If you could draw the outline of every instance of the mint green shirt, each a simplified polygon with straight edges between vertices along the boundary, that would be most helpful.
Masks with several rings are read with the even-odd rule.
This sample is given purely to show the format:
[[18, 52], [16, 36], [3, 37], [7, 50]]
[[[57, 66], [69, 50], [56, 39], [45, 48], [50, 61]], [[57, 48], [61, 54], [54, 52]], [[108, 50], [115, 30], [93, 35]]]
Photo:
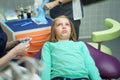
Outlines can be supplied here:
[[67, 41], [63, 41], [59, 42], [46, 42], [43, 47], [42, 50], [42, 60], [44, 65], [44, 69], [42, 73], [41, 72], [41, 76], [42, 80], [50, 80], [55, 77], [59, 77], [72, 78], [89, 78], [91, 80], [101, 80], [101, 78], [99, 74], [99, 72], [96, 66], [95, 65], [94, 61], [90, 55], [90, 54], [84, 42], [80, 41], [81, 42]]

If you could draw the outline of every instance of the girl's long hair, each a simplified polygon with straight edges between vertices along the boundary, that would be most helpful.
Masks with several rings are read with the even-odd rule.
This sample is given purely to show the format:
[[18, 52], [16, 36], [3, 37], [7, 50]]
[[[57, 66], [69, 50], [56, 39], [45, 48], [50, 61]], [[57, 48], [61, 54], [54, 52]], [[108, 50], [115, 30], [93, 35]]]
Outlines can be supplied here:
[[58, 41], [56, 37], [55, 30], [55, 24], [56, 20], [60, 18], [64, 18], [68, 19], [71, 27], [71, 32], [69, 40], [77, 41], [76, 40], [76, 34], [73, 23], [71, 21], [69, 18], [63, 15], [61, 16], [60, 16], [54, 19], [54, 20], [51, 26], [51, 32], [49, 41], [52, 42], [57, 42]]

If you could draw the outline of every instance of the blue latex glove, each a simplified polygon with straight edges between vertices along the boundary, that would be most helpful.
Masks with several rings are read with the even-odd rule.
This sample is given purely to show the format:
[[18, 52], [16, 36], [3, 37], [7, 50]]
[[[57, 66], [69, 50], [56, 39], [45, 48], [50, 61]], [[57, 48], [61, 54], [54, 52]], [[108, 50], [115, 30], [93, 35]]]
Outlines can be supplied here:
[[38, 13], [38, 15], [35, 19], [35, 21], [47, 24], [48, 20], [47, 22], [46, 15], [46, 10], [44, 9], [44, 5], [50, 1], [48, 0], [44, 0], [42, 4], [36, 9]]

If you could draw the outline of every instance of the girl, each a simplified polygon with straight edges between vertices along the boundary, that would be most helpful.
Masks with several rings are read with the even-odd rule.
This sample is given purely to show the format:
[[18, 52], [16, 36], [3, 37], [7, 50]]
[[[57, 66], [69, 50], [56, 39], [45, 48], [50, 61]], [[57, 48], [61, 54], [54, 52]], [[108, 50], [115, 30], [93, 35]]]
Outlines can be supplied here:
[[44, 69], [42, 73], [41, 74], [42, 80], [101, 80], [101, 78], [98, 70], [96, 66], [95, 65], [94, 61], [90, 55], [90, 54], [84, 42], [81, 41], [77, 42], [76, 41], [76, 35], [73, 24], [72, 23], [66, 16], [60, 16], [56, 18], [55, 19], [52, 25], [51, 32], [51, 36], [49, 42], [46, 42], [44, 45], [42, 49], [42, 60], [44, 65]]

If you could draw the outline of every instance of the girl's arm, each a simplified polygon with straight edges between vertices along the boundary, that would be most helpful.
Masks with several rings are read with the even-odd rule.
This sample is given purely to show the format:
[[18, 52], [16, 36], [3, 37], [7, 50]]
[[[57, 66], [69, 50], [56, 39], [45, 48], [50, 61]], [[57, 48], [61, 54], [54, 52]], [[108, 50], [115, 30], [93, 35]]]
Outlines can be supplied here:
[[98, 70], [92, 57], [91, 56], [87, 47], [84, 42], [82, 46], [83, 57], [86, 68], [87, 68], [90, 80], [103, 80], [101, 78]]
[[42, 80], [51, 80], [51, 75], [50, 77], [51, 69], [51, 59], [50, 52], [50, 48], [48, 43], [45, 43], [42, 49], [41, 62], [42, 60], [43, 66], [44, 67], [42, 73], [40, 73], [41, 75], [40, 76]]

